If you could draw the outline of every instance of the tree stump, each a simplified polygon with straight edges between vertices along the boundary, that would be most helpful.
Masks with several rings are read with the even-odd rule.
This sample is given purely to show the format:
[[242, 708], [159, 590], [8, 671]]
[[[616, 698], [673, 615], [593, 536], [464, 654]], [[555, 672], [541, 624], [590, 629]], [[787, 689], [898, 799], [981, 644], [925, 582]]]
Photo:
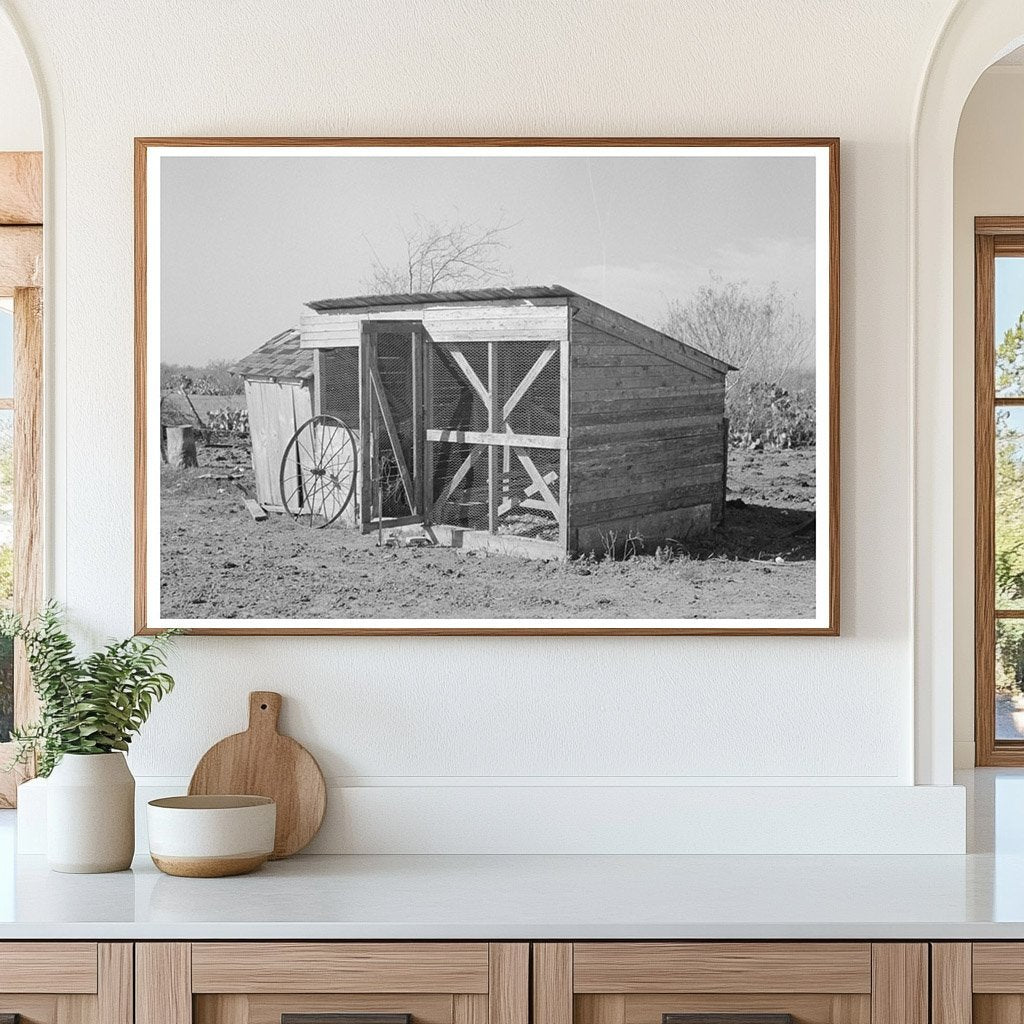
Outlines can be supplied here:
[[195, 436], [195, 431], [193, 426], [170, 426], [166, 428], [167, 439], [166, 443], [167, 461], [173, 468], [193, 468], [198, 466]]

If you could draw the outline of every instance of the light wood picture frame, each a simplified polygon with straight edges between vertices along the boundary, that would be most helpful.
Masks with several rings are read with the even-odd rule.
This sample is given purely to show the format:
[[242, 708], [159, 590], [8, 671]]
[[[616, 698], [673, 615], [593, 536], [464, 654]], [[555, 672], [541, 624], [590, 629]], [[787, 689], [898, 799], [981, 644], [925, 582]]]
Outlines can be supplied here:
[[135, 502], [136, 630], [147, 634], [172, 625], [205, 634], [484, 635], [837, 635], [839, 631], [839, 140], [832, 138], [141, 138], [135, 140], [136, 349]]

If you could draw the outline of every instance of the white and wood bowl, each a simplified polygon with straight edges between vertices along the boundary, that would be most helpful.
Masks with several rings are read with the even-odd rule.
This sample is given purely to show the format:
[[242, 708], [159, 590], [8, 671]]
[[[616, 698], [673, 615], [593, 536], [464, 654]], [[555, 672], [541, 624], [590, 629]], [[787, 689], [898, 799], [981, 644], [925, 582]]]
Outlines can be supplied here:
[[260, 867], [272, 855], [275, 840], [276, 803], [268, 797], [245, 795], [197, 795], [156, 799], [148, 802], [147, 815], [151, 857], [155, 865], [166, 874], [187, 877], [223, 877], [247, 873]]

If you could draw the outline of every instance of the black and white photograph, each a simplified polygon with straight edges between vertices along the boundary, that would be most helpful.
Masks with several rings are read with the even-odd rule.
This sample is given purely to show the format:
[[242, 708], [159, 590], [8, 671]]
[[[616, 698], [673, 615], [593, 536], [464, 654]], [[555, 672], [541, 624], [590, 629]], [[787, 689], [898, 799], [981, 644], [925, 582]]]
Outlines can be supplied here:
[[137, 607], [142, 630], [182, 627], [199, 632], [837, 632], [837, 143], [833, 140], [598, 141], [172, 140], [138, 140]]

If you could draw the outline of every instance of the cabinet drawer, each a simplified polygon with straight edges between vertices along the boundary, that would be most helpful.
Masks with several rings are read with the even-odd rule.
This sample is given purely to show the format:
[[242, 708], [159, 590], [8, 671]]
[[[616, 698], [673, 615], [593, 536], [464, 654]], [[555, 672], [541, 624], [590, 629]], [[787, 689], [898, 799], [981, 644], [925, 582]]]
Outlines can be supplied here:
[[524, 943], [443, 942], [222, 942], [193, 943], [141, 943], [136, 948], [137, 1024], [529, 1024], [529, 945]]
[[533, 974], [534, 1024], [928, 1024], [928, 949], [923, 943], [888, 944], [827, 942], [590, 942], [586, 943], [539, 943], [534, 946]]
[[0, 1018], [18, 1016], [23, 1024], [132, 1024], [132, 946], [128, 943], [54, 942], [0, 942]]
[[751, 993], [871, 993], [871, 946], [866, 943], [580, 943], [574, 945], [573, 986], [576, 993], [656, 993], [660, 992]]
[[411, 943], [195, 943], [192, 947], [192, 985], [194, 993], [349, 993], [372, 992], [434, 993], [484, 993], [488, 992], [489, 952], [487, 943]]
[[0, 993], [40, 993], [91, 994], [97, 992], [98, 975], [97, 944], [88, 942], [0, 942]]

